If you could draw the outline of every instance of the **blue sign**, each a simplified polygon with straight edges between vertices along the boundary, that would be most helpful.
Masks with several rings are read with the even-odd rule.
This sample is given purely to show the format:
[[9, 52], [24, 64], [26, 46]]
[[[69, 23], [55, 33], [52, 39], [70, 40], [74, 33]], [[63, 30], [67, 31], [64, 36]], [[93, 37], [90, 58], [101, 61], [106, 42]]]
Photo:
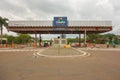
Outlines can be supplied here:
[[67, 17], [54, 17], [53, 26], [56, 27], [67, 27], [68, 25]]

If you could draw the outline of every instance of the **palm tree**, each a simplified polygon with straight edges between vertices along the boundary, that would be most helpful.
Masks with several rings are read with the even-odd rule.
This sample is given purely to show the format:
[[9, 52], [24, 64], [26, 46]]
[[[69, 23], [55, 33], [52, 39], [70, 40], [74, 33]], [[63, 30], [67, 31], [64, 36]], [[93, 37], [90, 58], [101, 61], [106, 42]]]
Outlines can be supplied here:
[[2, 46], [2, 42], [3, 30], [3, 26], [7, 27], [8, 25], [7, 21], [9, 20], [6, 18], [2, 18], [0, 15], [0, 23], [1, 35], [1, 44]]

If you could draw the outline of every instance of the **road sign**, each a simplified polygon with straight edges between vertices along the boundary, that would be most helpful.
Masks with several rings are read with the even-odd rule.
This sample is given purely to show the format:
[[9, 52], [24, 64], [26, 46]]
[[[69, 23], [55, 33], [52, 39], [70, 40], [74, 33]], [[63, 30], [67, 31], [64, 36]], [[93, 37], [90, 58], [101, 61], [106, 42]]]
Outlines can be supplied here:
[[54, 17], [53, 24], [54, 27], [67, 27], [68, 25], [67, 17]]

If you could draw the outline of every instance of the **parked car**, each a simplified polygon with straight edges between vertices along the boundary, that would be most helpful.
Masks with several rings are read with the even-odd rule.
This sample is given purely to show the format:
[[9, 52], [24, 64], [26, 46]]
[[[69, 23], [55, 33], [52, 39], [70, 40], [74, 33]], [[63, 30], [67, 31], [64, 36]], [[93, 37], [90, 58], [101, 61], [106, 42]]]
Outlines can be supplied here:
[[48, 47], [50, 45], [48, 43], [44, 43], [44, 47]]

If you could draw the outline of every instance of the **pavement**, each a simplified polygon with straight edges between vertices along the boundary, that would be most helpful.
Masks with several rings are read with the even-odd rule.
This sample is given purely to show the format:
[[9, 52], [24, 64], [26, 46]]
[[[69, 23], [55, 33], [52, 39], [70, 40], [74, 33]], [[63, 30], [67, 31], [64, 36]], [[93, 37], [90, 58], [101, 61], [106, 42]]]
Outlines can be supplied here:
[[[109, 49], [104, 50], [90, 49], [76, 48], [77, 50], [81, 50], [87, 53], [89, 53], [92, 55], [85, 57], [79, 57], [61, 58], [51, 58], [39, 56], [38, 57], [34, 57], [33, 53], [43, 50], [44, 49], [33, 49], [35, 50], [29, 49], [18, 49], [22, 51], [15, 51], [17, 49], [12, 49], [13, 51], [12, 51], [8, 49], [10, 51], [1, 50], [0, 48], [0, 80], [120, 80], [120, 63], [119, 65], [120, 57], [120, 50], [107, 50]], [[73, 52], [72, 55], [74, 52], [73, 50]], [[48, 53], [50, 53], [49, 51]]]

